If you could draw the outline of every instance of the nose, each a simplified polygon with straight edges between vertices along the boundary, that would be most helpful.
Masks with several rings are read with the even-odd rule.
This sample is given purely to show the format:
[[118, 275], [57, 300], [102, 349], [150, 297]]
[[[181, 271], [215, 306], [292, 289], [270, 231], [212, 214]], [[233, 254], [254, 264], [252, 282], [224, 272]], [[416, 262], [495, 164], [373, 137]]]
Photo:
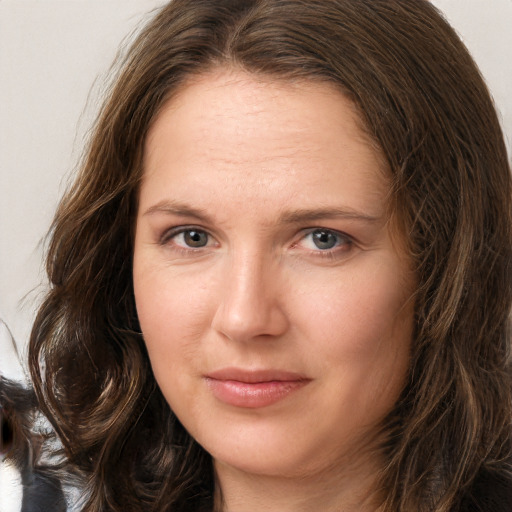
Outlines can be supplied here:
[[285, 333], [288, 328], [288, 318], [283, 307], [282, 298], [286, 291], [280, 288], [277, 269], [262, 257], [249, 254], [244, 254], [229, 262], [219, 285], [220, 291], [220, 300], [212, 322], [213, 329], [232, 341], [244, 342], [259, 339], [275, 338]]

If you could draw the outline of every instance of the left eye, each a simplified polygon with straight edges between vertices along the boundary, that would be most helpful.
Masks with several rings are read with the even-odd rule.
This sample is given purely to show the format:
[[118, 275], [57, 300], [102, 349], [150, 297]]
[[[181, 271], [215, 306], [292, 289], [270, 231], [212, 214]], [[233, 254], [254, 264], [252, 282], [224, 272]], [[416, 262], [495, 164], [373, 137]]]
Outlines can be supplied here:
[[350, 245], [351, 241], [349, 237], [339, 232], [325, 229], [315, 229], [307, 234], [303, 239], [302, 243], [307, 249], [325, 251], [331, 250], [344, 245]]

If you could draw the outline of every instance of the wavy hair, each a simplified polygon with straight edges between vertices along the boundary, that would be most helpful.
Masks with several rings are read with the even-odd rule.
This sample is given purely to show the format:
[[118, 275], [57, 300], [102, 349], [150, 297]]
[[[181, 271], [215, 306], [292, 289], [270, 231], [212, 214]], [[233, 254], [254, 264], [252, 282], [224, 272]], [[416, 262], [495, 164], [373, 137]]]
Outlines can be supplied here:
[[357, 106], [365, 128], [387, 159], [391, 180], [390, 212], [405, 240], [417, 277], [415, 329], [408, 383], [386, 423], [385, 465], [380, 482], [386, 493], [385, 512], [445, 512], [457, 510], [478, 510], [477, 495], [489, 480], [510, 486], [511, 428], [512, 414], [509, 315], [512, 299], [511, 176], [503, 137], [491, 97], [477, 68], [458, 36], [432, 5], [424, 0], [174, 0], [155, 15], [131, 46], [101, 110], [76, 181], [62, 201], [53, 222], [47, 260], [50, 287], [32, 330], [29, 358], [32, 377], [43, 411], [50, 419], [64, 445], [69, 464], [84, 475], [87, 511], [184, 511], [213, 509], [214, 476], [210, 456], [190, 437], [173, 414], [155, 383], [138, 323], [132, 287], [132, 244], [144, 139], [161, 108], [192, 77], [224, 65], [282, 80], [314, 80], [331, 82]]

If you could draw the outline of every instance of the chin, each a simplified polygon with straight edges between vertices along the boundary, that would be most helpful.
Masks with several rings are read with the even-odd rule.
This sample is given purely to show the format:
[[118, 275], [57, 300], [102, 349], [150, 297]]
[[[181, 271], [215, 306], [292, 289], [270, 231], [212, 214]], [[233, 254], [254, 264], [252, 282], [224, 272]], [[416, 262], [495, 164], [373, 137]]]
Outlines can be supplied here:
[[296, 433], [292, 433], [283, 425], [279, 428], [267, 426], [263, 429], [261, 423], [258, 428], [254, 426], [245, 428], [241, 427], [217, 430], [224, 435], [218, 436], [207, 432], [204, 437], [199, 434], [196, 438], [205, 449], [212, 457], [216, 466], [220, 465], [249, 474], [272, 477], [291, 478], [303, 478], [321, 472], [325, 467], [334, 465], [333, 449], [325, 450], [321, 443], [316, 439], [303, 439], [301, 443], [297, 438]]

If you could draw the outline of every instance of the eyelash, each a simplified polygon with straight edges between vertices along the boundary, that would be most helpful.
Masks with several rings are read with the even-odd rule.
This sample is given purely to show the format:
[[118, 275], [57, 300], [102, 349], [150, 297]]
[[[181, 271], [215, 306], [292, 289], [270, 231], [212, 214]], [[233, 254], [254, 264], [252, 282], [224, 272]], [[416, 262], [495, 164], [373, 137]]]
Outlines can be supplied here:
[[[316, 257], [324, 257], [333, 259], [340, 253], [345, 253], [350, 251], [354, 245], [354, 239], [350, 236], [343, 232], [331, 229], [319, 227], [304, 229], [298, 241], [293, 243], [291, 249], [297, 248], [300, 242], [304, 241], [307, 237], [319, 233], [326, 234], [336, 237], [336, 246], [323, 250], [319, 248], [315, 249], [304, 249], [310, 254]], [[173, 239], [182, 234], [189, 232], [194, 232], [208, 236], [207, 245], [196, 247], [185, 247], [174, 242], [172, 245], [173, 250], [186, 254], [192, 254], [209, 247], [209, 243], [213, 238], [208, 232], [202, 228], [191, 225], [172, 228], [164, 232], [158, 243], [163, 246], [168, 246]]]

